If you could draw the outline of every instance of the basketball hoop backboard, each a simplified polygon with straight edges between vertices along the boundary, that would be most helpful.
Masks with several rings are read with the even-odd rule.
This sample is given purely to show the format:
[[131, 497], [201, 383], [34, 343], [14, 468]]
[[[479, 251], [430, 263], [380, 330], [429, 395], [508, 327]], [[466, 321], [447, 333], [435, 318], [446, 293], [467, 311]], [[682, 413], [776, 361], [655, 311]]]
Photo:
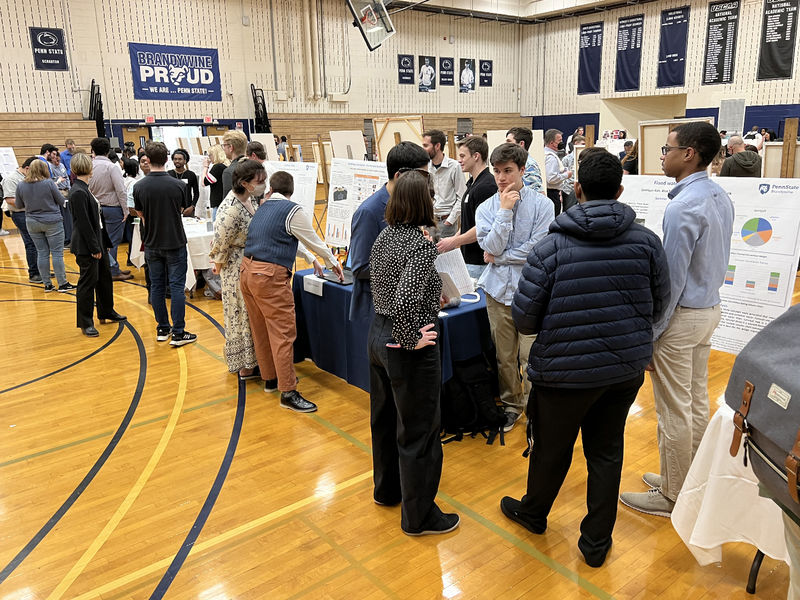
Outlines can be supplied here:
[[385, 40], [394, 35], [395, 31], [389, 15], [382, 0], [345, 0], [354, 18], [354, 26], [358, 27], [370, 51], [375, 51]]

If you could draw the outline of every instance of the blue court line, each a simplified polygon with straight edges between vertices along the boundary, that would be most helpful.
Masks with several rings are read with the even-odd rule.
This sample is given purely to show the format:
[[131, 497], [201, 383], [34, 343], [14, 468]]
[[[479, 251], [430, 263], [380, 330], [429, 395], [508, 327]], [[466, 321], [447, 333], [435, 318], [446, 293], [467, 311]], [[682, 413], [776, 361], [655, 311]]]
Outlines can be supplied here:
[[140, 364], [138, 382], [129, 407], [121, 423], [103, 452], [81, 482], [53, 515], [34, 536], [0, 572], [0, 585], [4, 582], [30, 553], [34, 550], [74, 504], [90, 484], [117, 446], [131, 421], [137, 408], [145, 385], [147, 366], [147, 357], [142, 339], [134, 327], [125, 321], [123, 325], [129, 329], [135, 340], [138, 348]]
[[[25, 382], [13, 386], [0, 391], [0, 395], [42, 380], [49, 377], [62, 372], [83, 362], [96, 355], [117, 340], [121, 334], [123, 329], [123, 324], [118, 322], [118, 328], [114, 335], [104, 344], [89, 354], [72, 363], [46, 374]], [[48, 302], [48, 300], [41, 299], [40, 302]], [[32, 301], [38, 301], [32, 298]]]
[[[191, 303], [187, 301], [185, 305], [191, 308], [199, 313], [212, 323], [224, 337], [225, 331], [223, 326], [210, 315], [198, 307]], [[128, 281], [124, 281], [125, 284], [140, 287], [146, 288], [146, 285], [134, 282]]]
[[151, 600], [159, 600], [163, 598], [188, 556], [204, 526], [212, 510], [224, 484], [238, 444], [244, 416], [246, 400], [246, 382], [240, 379], [238, 383], [238, 398], [236, 415], [229, 443], [223, 460], [211, 489], [189, 533], [150, 597]]

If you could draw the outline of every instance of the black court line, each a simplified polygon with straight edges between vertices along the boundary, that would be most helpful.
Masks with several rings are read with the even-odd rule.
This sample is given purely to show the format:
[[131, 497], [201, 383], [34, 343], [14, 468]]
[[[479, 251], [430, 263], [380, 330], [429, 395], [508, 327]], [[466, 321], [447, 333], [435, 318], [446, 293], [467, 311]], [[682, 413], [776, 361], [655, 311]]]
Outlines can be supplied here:
[[[118, 322], [118, 329], [108, 341], [89, 354], [72, 363], [46, 374], [25, 382], [13, 386], [0, 391], [0, 395], [42, 380], [62, 372], [83, 362], [96, 355], [108, 347], [119, 338], [123, 330], [123, 324]], [[35, 301], [48, 302], [48, 300], [42, 299], [32, 299], [29, 301]], [[71, 302], [69, 301], [61, 301], [64, 302]]]
[[0, 572], [0, 584], [2, 584], [39, 544], [44, 538], [57, 524], [83, 493], [106, 462], [119, 443], [130, 423], [136, 411], [145, 385], [147, 366], [147, 357], [142, 339], [134, 327], [125, 321], [123, 325], [129, 329], [135, 340], [138, 348], [140, 365], [138, 382], [129, 407], [119, 426], [103, 452], [80, 483], [54, 514], [34, 536]]
[[240, 436], [245, 411], [246, 397], [246, 382], [239, 378], [238, 385], [238, 393], [237, 410], [231, 436], [223, 460], [211, 489], [189, 533], [150, 597], [151, 600], [158, 600], [162, 599], [190, 553], [208, 518], [222, 489], [234, 457]]

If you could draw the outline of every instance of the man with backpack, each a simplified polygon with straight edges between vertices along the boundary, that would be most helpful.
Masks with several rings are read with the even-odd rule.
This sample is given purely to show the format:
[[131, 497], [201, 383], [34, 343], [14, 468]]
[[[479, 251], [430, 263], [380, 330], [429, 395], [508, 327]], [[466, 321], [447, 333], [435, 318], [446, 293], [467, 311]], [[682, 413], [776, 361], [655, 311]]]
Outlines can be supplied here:
[[550, 233], [531, 249], [512, 303], [513, 321], [522, 335], [538, 334], [530, 352], [527, 373], [533, 387], [528, 402], [529, 435], [534, 441], [530, 459], [526, 494], [519, 500], [506, 496], [501, 501], [502, 513], [537, 535], [546, 531], [548, 515], [569, 469], [576, 439], [580, 430], [588, 469], [587, 494], [588, 513], [581, 523], [578, 546], [589, 566], [601, 567], [611, 546], [623, 458], [624, 430], [627, 415], [641, 385], [653, 352], [652, 326], [665, 309], [669, 294], [668, 268], [662, 243], [652, 231], [634, 222], [636, 215], [632, 208], [617, 201], [622, 191], [622, 165], [617, 157], [600, 148], [584, 151], [575, 190], [579, 203], [557, 217], [550, 227]]

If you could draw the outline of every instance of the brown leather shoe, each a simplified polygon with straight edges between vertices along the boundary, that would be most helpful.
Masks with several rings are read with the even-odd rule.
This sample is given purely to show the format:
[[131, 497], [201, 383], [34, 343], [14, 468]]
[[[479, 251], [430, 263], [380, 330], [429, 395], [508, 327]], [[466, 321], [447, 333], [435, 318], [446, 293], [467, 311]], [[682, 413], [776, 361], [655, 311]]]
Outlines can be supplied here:
[[112, 275], [112, 280], [115, 281], [123, 281], [133, 279], [133, 275], [129, 273], [130, 274], [119, 273], [121, 274], [116, 275]]
[[124, 275], [128, 275], [132, 273], [130, 272], [132, 271], [124, 269], [120, 269], [120, 273]]

